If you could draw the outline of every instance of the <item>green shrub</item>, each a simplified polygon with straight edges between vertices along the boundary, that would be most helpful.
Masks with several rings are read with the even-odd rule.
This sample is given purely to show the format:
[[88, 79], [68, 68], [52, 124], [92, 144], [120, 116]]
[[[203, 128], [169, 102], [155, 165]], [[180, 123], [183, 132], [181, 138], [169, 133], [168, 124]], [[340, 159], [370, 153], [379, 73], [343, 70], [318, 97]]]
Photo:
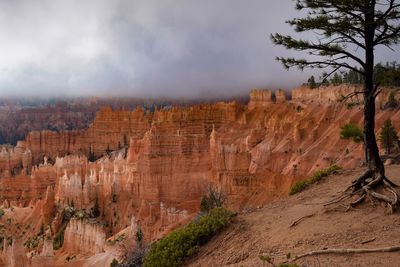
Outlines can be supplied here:
[[391, 154], [393, 148], [395, 148], [398, 144], [399, 140], [397, 132], [395, 128], [392, 123], [391, 119], [389, 117], [384, 123], [381, 129], [381, 132], [379, 138], [381, 145], [385, 150], [386, 154]]
[[322, 179], [322, 178], [330, 175], [333, 174], [341, 169], [342, 168], [336, 165], [333, 165], [326, 169], [322, 169], [317, 171], [309, 178], [307, 182], [308, 184], [312, 184]]
[[110, 264], [110, 267], [118, 267], [119, 265], [118, 261], [114, 258]]
[[207, 196], [203, 196], [200, 203], [200, 211], [203, 212], [208, 212], [210, 211], [212, 206], [211, 199]]
[[356, 143], [359, 143], [363, 141], [364, 139], [363, 132], [361, 128], [357, 125], [352, 123], [348, 123], [350, 124], [345, 124], [345, 125], [341, 127], [340, 138], [343, 139], [354, 139], [352, 140]]
[[290, 190], [289, 195], [293, 195], [302, 191], [307, 187], [307, 182], [303, 180], [299, 180], [301, 181], [298, 181], [292, 186]]
[[392, 92], [389, 94], [388, 101], [385, 105], [385, 108], [390, 108], [392, 109], [397, 107], [398, 105], [398, 103], [393, 92]]
[[44, 234], [45, 232], [45, 225], [43, 224], [40, 226], [39, 233], [36, 235], [40, 236]]
[[3, 209], [0, 209], [0, 220], [4, 215], [5, 213]]
[[84, 210], [78, 210], [78, 212], [77, 210], [73, 216], [75, 218], [81, 220], [85, 219], [89, 217]]
[[300, 267], [296, 264], [290, 264], [286, 263], [282, 263], [277, 266], [279, 267]]
[[272, 263], [272, 259], [268, 256], [263, 255], [259, 255], [259, 258], [263, 263], [267, 262], [268, 263]]
[[211, 186], [209, 186], [207, 195], [203, 196], [200, 203], [200, 211], [204, 213], [208, 213], [211, 210], [218, 207], [222, 207], [225, 201], [226, 196], [225, 195], [222, 191], [215, 188]]
[[29, 249], [33, 249], [37, 248], [41, 239], [41, 237], [39, 236], [34, 236], [30, 238], [24, 242], [24, 246], [28, 248]]
[[302, 180], [298, 181], [292, 186], [290, 190], [289, 195], [293, 195], [302, 191], [309, 185], [313, 184], [319, 181], [323, 178], [336, 173], [340, 170], [341, 170], [341, 167], [337, 165], [332, 165], [326, 169], [322, 169], [317, 171], [310, 177], [306, 180]]
[[57, 250], [62, 247], [64, 239], [64, 235], [65, 229], [67, 225], [68, 224], [64, 224], [56, 234], [53, 240], [53, 249], [56, 250]]
[[107, 242], [111, 245], [114, 245], [123, 241], [124, 239], [125, 241], [126, 236], [125, 238], [125, 234], [123, 234], [118, 236], [112, 240], [110, 240]]
[[200, 245], [204, 244], [214, 235], [220, 230], [225, 227], [230, 223], [232, 216], [231, 212], [223, 208], [215, 208], [208, 214], [201, 217], [197, 223], [193, 222], [182, 228], [171, 233], [156, 243], [152, 245], [148, 254], [145, 258], [144, 265], [146, 267], [151, 267], [155, 266], [159, 267], [166, 266], [171, 267], [180, 265], [185, 257], [192, 255]]
[[346, 105], [347, 109], [351, 110], [352, 108], [358, 105], [361, 105], [359, 103], [351, 102], [352, 103], [347, 103]]

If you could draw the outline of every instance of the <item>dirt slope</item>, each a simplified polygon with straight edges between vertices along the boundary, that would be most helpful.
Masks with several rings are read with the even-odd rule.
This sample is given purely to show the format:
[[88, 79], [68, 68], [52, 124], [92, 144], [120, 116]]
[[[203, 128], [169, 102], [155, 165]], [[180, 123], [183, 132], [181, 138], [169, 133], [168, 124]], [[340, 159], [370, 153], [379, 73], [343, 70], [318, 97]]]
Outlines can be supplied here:
[[[313, 250], [318, 250], [326, 248], [374, 248], [400, 245], [400, 214], [388, 214], [387, 209], [377, 202], [374, 209], [369, 201], [356, 209], [345, 213], [346, 206], [334, 205], [329, 207], [319, 204], [329, 200], [344, 189], [363, 170], [359, 169], [354, 171], [345, 171], [340, 174], [326, 178], [298, 195], [274, 202], [261, 209], [237, 216], [232, 225], [199, 251], [195, 258], [186, 263], [190, 266], [271, 266], [259, 260], [259, 255], [267, 255], [273, 258], [275, 263], [283, 262], [286, 258], [286, 254], [297, 255]], [[390, 253], [378, 253], [351, 255], [326, 255], [314, 256], [298, 260], [297, 263], [302, 266], [400, 266], [400, 251]], [[388, 176], [398, 183], [400, 182], [400, 166], [389, 166], [387, 170]], [[301, 217], [313, 214], [315, 215], [302, 221], [297, 225], [291, 228], [290, 225]]]

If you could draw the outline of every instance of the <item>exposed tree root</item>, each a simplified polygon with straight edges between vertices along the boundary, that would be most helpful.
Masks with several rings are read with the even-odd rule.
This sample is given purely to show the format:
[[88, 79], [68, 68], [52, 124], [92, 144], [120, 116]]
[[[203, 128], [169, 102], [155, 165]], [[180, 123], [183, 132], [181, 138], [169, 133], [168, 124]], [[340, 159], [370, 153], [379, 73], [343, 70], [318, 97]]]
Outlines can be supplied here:
[[396, 188], [400, 187], [400, 186], [394, 183], [386, 177], [384, 177], [384, 181], [388, 183], [389, 185], [393, 187], [398, 187]]
[[[338, 196], [325, 204], [326, 206], [341, 202], [345, 200], [354, 196], [358, 196], [357, 199], [350, 203], [348, 210], [357, 206], [365, 201], [365, 199], [376, 200], [383, 202], [388, 205], [392, 213], [400, 209], [400, 198], [399, 187], [385, 176], [378, 174], [372, 170], [368, 170], [355, 180], [353, 181], [351, 186], [350, 186]], [[380, 190], [378, 194], [377, 190]]]
[[352, 182], [352, 184], [346, 191], [350, 189], [353, 189], [353, 192], [358, 190], [362, 188], [367, 180], [368, 179], [373, 177], [374, 172], [371, 170], [367, 170], [365, 173], [358, 178]]
[[309, 214], [311, 215], [307, 215], [300, 218], [292, 223], [289, 227], [289, 228], [293, 227], [297, 225], [303, 220], [307, 218], [310, 218], [314, 216], [316, 214]]
[[361, 243], [361, 244], [365, 244], [370, 243], [376, 240], [375, 236], [374, 238], [369, 239], [362, 242]]
[[288, 261], [290, 262], [294, 262], [302, 258], [310, 256], [326, 254], [347, 254], [366, 253], [387, 252], [395, 252], [400, 251], [400, 246], [395, 246], [391, 247], [380, 248], [366, 249], [329, 249], [313, 251], [299, 255]]
[[362, 194], [360, 198], [350, 204], [351, 207], [355, 207], [356, 206], [364, 201], [367, 195], [366, 194]]

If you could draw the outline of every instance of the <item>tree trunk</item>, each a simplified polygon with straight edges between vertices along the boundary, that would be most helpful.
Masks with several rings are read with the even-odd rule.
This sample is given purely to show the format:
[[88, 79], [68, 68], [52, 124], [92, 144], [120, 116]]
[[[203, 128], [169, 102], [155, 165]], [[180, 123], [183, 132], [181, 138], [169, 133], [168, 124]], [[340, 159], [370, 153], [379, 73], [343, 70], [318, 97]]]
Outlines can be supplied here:
[[364, 103], [364, 136], [368, 161], [367, 163], [370, 170], [371, 170], [376, 174], [380, 174], [383, 178], [385, 175], [385, 171], [383, 163], [380, 157], [375, 135], [375, 115], [376, 111], [375, 102], [375, 93], [377, 89], [374, 85], [374, 45], [375, 27], [374, 23], [375, 13], [375, 1], [371, 1], [369, 8], [366, 9], [365, 18], [365, 55], [366, 59], [365, 64]]
[[375, 102], [372, 97], [365, 96], [364, 101], [365, 99], [364, 112], [364, 135], [367, 155], [366, 156], [369, 169], [379, 174], [383, 177], [385, 176], [385, 172], [383, 163], [380, 157], [375, 135]]

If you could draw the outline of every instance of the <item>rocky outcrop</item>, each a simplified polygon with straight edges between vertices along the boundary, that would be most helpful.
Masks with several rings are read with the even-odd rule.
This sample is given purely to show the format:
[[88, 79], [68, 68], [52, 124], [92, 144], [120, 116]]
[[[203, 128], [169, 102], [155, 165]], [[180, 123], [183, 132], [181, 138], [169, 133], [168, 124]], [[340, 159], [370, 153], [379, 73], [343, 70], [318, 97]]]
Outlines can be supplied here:
[[30, 149], [26, 149], [25, 142], [19, 141], [16, 147], [13, 147], [9, 145], [0, 145], [0, 178], [14, 176], [21, 173], [24, 174], [29, 174], [32, 167], [32, 157]]
[[273, 103], [273, 94], [271, 90], [252, 90], [250, 93], [250, 100], [248, 106], [249, 110], [251, 110], [257, 107], [264, 107], [270, 104], [271, 103]]
[[281, 89], [280, 89], [275, 92], [276, 103], [283, 103], [287, 101], [287, 96], [286, 92]]
[[128, 145], [130, 137], [142, 137], [149, 127], [153, 113], [146, 113], [139, 108], [132, 112], [124, 110], [112, 111], [111, 108], [102, 108], [98, 113], [93, 124], [86, 131], [77, 131], [57, 132], [49, 131], [33, 132], [29, 133], [26, 139], [27, 148], [31, 151], [33, 159], [33, 163], [36, 164], [43, 162], [44, 155], [48, 157], [50, 162], [54, 162], [57, 157], [62, 157], [71, 154], [83, 155], [92, 160], [96, 159], [112, 151]]
[[39, 255], [37, 255], [33, 256], [30, 262], [30, 266], [33, 267], [51, 267], [55, 266], [55, 257], [53, 247], [53, 243], [51, 239], [46, 239], [45, 238], [44, 243], [42, 250]]
[[91, 255], [100, 253], [104, 252], [106, 237], [103, 227], [100, 225], [88, 222], [88, 221], [76, 219], [72, 219], [65, 230], [64, 237], [64, 243], [62, 249], [64, 251], [71, 255], [78, 254], [84, 254]]
[[[345, 97], [349, 96], [346, 101], [346, 103], [358, 104], [362, 104], [364, 100], [362, 94], [356, 92], [362, 92], [362, 87], [358, 85], [351, 85], [343, 84], [338, 86], [327, 86], [314, 89], [309, 89], [311, 88], [305, 86], [292, 90], [292, 100], [296, 102], [311, 103], [322, 103], [327, 104], [340, 101]], [[391, 88], [380, 88], [381, 91], [377, 97], [376, 100], [378, 107], [384, 107], [388, 99], [390, 93], [394, 93], [395, 95], [399, 95], [399, 90]]]
[[3, 261], [6, 267], [14, 267], [29, 266], [29, 262], [28, 258], [25, 253], [23, 245], [21, 240], [17, 239], [13, 239], [11, 244], [9, 244], [9, 240], [5, 239], [4, 238], [3, 245]]
[[[139, 106], [143, 106], [143, 100], [130, 97], [118, 98], [97, 98], [92, 98], [44, 99], [25, 99], [21, 98], [15, 99], [6, 99], [2, 98], [0, 102], [0, 144], [10, 144], [15, 145], [19, 140], [23, 140], [29, 132], [34, 131], [50, 130], [59, 132], [70, 130], [82, 130], [87, 129], [94, 119], [97, 111], [104, 106], [111, 106], [115, 108], [125, 107], [130, 109]], [[146, 106], [151, 106], [155, 105], [155, 101], [147, 101]]]

